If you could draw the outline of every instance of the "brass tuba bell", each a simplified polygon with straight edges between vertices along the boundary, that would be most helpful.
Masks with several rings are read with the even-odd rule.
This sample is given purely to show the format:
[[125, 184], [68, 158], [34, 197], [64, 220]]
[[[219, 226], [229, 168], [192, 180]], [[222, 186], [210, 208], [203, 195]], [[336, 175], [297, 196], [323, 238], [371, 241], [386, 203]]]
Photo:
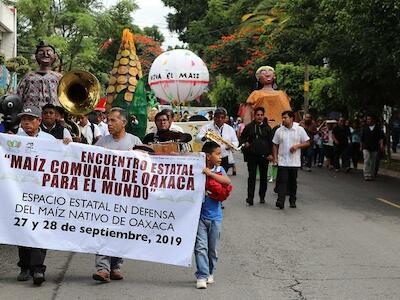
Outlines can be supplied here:
[[[96, 106], [100, 97], [101, 86], [97, 78], [89, 72], [83, 71], [70, 71], [61, 78], [58, 85], [58, 98], [60, 103], [68, 113], [76, 117], [90, 113]], [[69, 125], [71, 132], [73, 138], [80, 137], [80, 130], [78, 124], [76, 123], [68, 117], [67, 117], [65, 121]]]
[[71, 114], [75, 116], [85, 115], [92, 111], [96, 106], [100, 97], [101, 86], [97, 78], [89, 72], [83, 71], [70, 71], [61, 78], [58, 87], [58, 96], [60, 104]]

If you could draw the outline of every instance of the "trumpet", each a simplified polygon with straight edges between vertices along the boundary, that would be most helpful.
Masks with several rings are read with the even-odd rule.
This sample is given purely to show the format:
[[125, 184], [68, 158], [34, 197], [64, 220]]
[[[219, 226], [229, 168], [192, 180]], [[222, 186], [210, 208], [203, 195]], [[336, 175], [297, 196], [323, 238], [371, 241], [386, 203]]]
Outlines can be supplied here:
[[220, 145], [223, 144], [224, 144], [230, 148], [234, 149], [236, 151], [240, 151], [240, 150], [242, 146], [238, 147], [237, 147], [230, 142], [224, 139], [219, 135], [212, 130], [208, 130], [205, 135], [205, 138], [215, 142]]

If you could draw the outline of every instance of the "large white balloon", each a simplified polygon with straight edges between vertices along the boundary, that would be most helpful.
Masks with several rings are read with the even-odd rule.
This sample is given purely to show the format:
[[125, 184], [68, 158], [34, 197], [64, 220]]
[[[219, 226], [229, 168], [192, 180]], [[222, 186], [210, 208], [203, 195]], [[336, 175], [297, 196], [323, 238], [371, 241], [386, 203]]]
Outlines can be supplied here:
[[177, 49], [175, 50], [167, 51], [158, 56], [153, 63], [150, 69], [148, 82], [157, 97], [170, 102], [176, 100], [180, 102], [190, 101], [199, 97], [207, 88], [209, 81], [209, 72], [204, 62], [195, 54], [189, 50], [181, 49]]

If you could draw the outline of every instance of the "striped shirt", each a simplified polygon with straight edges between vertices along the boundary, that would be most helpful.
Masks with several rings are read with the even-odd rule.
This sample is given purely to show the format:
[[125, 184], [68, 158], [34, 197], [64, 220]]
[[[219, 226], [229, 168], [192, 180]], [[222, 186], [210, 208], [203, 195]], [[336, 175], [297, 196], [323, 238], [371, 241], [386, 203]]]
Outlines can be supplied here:
[[309, 138], [306, 132], [303, 127], [299, 126], [298, 123], [293, 123], [292, 128], [288, 128], [284, 126], [279, 127], [276, 131], [272, 141], [274, 144], [279, 145], [278, 154], [278, 166], [289, 167], [301, 167], [301, 151], [302, 150], [298, 149], [293, 153], [290, 152], [290, 148], [294, 145], [303, 143], [309, 140]]

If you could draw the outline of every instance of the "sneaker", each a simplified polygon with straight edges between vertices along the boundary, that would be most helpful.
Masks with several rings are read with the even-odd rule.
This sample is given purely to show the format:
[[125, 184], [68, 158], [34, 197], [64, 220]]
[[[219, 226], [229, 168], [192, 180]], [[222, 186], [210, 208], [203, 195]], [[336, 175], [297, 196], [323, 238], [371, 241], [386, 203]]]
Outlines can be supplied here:
[[260, 198], [260, 204], [265, 204], [265, 198]]
[[34, 272], [33, 277], [33, 283], [36, 285], [41, 285], [45, 280], [44, 273], [42, 272]]
[[197, 279], [196, 288], [199, 289], [206, 289], [207, 287], [207, 279], [203, 278], [201, 279]]
[[28, 281], [31, 277], [30, 270], [28, 269], [21, 269], [21, 271], [17, 277], [17, 281]]
[[208, 276], [207, 280], [207, 284], [211, 284], [215, 283], [215, 281], [213, 275], [212, 274]]
[[97, 281], [104, 282], [108, 282], [110, 281], [110, 277], [108, 272], [104, 271], [98, 271], [92, 275], [92, 278]]
[[253, 202], [252, 198], [251, 200], [247, 198], [246, 201], [247, 205], [249, 206], [253, 206]]
[[121, 280], [123, 279], [123, 275], [121, 271], [116, 269], [117, 270], [112, 270], [110, 274], [110, 279], [113, 280]]

